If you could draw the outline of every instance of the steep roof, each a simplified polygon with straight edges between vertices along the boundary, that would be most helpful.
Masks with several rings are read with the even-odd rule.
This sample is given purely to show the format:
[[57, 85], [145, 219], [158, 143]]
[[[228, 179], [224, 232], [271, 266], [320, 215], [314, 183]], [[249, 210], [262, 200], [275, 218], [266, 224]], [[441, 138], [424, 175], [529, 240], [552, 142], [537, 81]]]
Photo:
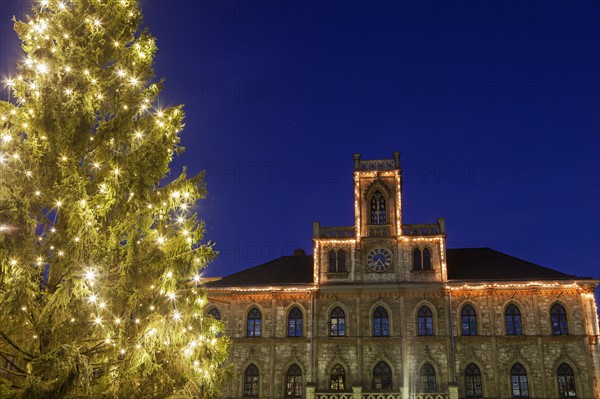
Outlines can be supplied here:
[[[567, 274], [532, 263], [489, 248], [467, 248], [463, 249], [447, 249], [448, 280], [512, 280], [560, 280], [577, 279], [576, 276]], [[294, 285], [311, 284], [313, 280], [313, 255], [303, 255], [301, 256], [284, 256], [271, 261], [230, 275], [218, 280], [206, 283], [206, 287], [234, 287], [264, 285]]]
[[462, 249], [447, 249], [447, 258], [448, 280], [552, 280], [577, 279], [576, 276], [567, 274], [532, 263], [509, 255], [489, 248], [466, 248]]
[[311, 284], [313, 281], [313, 255], [303, 255], [301, 256], [284, 256], [254, 267], [223, 277], [222, 279], [204, 284], [208, 287], [232, 287], [262, 285], [276, 285]]

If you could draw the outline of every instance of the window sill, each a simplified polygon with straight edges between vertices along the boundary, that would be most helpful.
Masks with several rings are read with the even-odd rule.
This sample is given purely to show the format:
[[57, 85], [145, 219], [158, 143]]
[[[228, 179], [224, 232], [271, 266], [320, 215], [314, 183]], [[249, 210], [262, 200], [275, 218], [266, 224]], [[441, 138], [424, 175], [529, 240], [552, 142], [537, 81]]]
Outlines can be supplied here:
[[332, 278], [337, 279], [346, 278], [349, 276], [349, 272], [327, 272], [325, 273], [327, 278]]

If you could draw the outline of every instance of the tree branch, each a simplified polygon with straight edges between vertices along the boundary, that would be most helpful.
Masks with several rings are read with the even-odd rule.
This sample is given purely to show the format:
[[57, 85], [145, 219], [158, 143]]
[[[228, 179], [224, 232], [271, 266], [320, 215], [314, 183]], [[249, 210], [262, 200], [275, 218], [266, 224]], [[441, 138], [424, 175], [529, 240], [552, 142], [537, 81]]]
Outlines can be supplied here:
[[1, 331], [0, 332], [0, 337], [1, 335], [3, 339], [14, 348], [20, 352], [26, 355], [30, 358], [32, 359], [36, 357], [22, 349], [11, 340]]
[[[0, 357], [1, 357], [6, 361], [13, 367], [22, 374], [12, 372], [13, 374], [18, 375], [26, 376], [28, 375], [25, 371], [20, 368], [6, 356], [2, 353], [0, 353]], [[5, 368], [1, 368], [7, 371], [11, 372], [11, 371]]]

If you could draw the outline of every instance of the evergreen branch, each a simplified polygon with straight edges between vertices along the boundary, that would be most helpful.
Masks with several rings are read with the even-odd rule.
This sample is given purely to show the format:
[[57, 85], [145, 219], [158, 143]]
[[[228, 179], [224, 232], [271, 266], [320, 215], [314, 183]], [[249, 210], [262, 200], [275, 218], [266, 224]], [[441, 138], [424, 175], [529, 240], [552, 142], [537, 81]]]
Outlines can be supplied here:
[[[6, 356], [2, 353], [0, 351], [0, 357], [1, 357], [13, 367], [23, 375], [21, 376], [26, 376], [28, 375], [25, 371], [20, 368]], [[10, 372], [11, 371], [4, 368], [3, 369]], [[15, 373], [13, 374], [17, 374], [17, 375], [19, 374]]]
[[[11, 358], [15, 358], [19, 356], [12, 353], [9, 353], [4, 351], [0, 351], [0, 356], [7, 356]], [[28, 357], [25, 357], [24, 360], [29, 361], [33, 360], [32, 359]]]
[[0, 370], [1, 370], [14, 375], [16, 376], [23, 377], [27, 377], [28, 375], [26, 374], [18, 373], [13, 370], [8, 369], [0, 366]]
[[17, 345], [1, 331], [0, 332], [0, 337], [1, 335], [3, 339], [14, 348], [20, 352], [26, 355], [31, 359], [35, 358], [35, 356], [22, 349]]

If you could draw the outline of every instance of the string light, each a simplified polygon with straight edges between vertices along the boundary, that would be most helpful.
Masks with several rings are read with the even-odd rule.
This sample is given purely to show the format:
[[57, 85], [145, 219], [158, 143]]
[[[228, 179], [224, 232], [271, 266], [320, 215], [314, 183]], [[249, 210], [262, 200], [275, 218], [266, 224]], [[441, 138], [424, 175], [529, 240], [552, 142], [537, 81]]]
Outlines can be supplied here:
[[[5, 152], [0, 153], [0, 162], [3, 166], [3, 172], [14, 165], [21, 165], [17, 177], [28, 176], [27, 183], [30, 191], [35, 197], [35, 205], [48, 212], [49, 227], [35, 235], [36, 243], [43, 255], [25, 260], [11, 258], [8, 262], [13, 268], [26, 263], [30, 268], [33, 263], [44, 268], [36, 269], [38, 273], [50, 270], [58, 258], [86, 256], [87, 244], [93, 244], [97, 236], [102, 233], [102, 229], [110, 229], [106, 222], [114, 206], [119, 206], [119, 202], [125, 194], [135, 206], [137, 197], [145, 198], [143, 191], [132, 191], [135, 186], [127, 184], [127, 178], [137, 172], [134, 168], [129, 169], [129, 163], [101, 171], [101, 162], [93, 162], [84, 154], [69, 151], [56, 145], [56, 133], [42, 125], [42, 121], [34, 119], [42, 104], [49, 99], [56, 101], [57, 97], [48, 95], [48, 93], [58, 94], [69, 109], [79, 103], [86, 104], [91, 103], [97, 112], [103, 105], [94, 99], [105, 101], [112, 106], [112, 87], [107, 90], [112, 81], [107, 82], [101, 70], [107, 68], [84, 64], [89, 68], [84, 68], [79, 64], [61, 65], [61, 52], [64, 46], [74, 46], [79, 45], [78, 41], [66, 42], [71, 36], [55, 25], [55, 19], [51, 22], [43, 17], [34, 17], [27, 26], [30, 41], [37, 50], [23, 60], [23, 74], [14, 79], [5, 80], [6, 87], [16, 90], [17, 105], [9, 114], [21, 116], [11, 120], [7, 110], [5, 115], [0, 115], [1, 120], [19, 129], [18, 133], [9, 130], [1, 132], [0, 142]], [[92, 313], [82, 319], [79, 313], [73, 313], [75, 317], [68, 316], [65, 320], [73, 330], [78, 327], [74, 324], [77, 319], [92, 327], [92, 337], [114, 347], [114, 354], [118, 353], [122, 355], [134, 349], [142, 349], [140, 344], [123, 345], [117, 338], [116, 330], [121, 331], [119, 325], [131, 323], [131, 319], [115, 317], [112, 309], [112, 300], [103, 301], [109, 294], [103, 284], [111, 277], [104, 273], [107, 266], [79, 267], [74, 263], [75, 277], [80, 280], [85, 288], [79, 299]], [[79, 194], [69, 191], [55, 191], [51, 181], [45, 182], [46, 175], [27, 162], [20, 163], [14, 161], [26, 157], [23, 152], [19, 153], [13, 149], [7, 149], [9, 144], [20, 143], [27, 140], [36, 140], [35, 144], [41, 149], [56, 148], [65, 152], [54, 158], [58, 162], [61, 173], [69, 168], [83, 163], [87, 167], [83, 190]], [[188, 320], [182, 305], [189, 302], [184, 294], [177, 304], [180, 309], [173, 311], [164, 309], [161, 305], [151, 304], [162, 289], [167, 290], [160, 293], [174, 302], [180, 292], [169, 283], [169, 289], [162, 286], [165, 282], [161, 280], [156, 286], [152, 286], [152, 295], [148, 302], [139, 303], [139, 306], [167, 319], [171, 314], [172, 320]], [[179, 212], [178, 208], [185, 210], [189, 204], [178, 204], [181, 198], [190, 199], [190, 193], [186, 192], [174, 191], [171, 195], [172, 200], [168, 203], [163, 201], [161, 210], [152, 217], [156, 220], [163, 217], [169, 221], [176, 216], [168, 212]], [[145, 85], [146, 76], [131, 76], [141, 68], [128, 70], [130, 64], [122, 64], [123, 67], [110, 72], [125, 80], [119, 81], [127, 87]], [[154, 116], [152, 112], [144, 115], [150, 122], [155, 115], [158, 127], [170, 127], [168, 132], [165, 128], [162, 133], [171, 134], [171, 122], [179, 110], [158, 110]], [[40, 0], [41, 8], [50, 7], [45, 12], [51, 20], [56, 15], [67, 16], [62, 11], [67, 10], [72, 2], [60, 0]], [[192, 217], [186, 229], [178, 228], [171, 233], [166, 232], [156, 238], [158, 244], [167, 243], [167, 237], [173, 237], [180, 232], [190, 243], [195, 221]], [[102, 145], [102, 132], [98, 129], [83, 134], [90, 153], [100, 153], [98, 160], [109, 162], [93, 143], [95, 136]], [[134, 56], [145, 59], [151, 56], [152, 43], [135, 43]], [[145, 132], [138, 130], [134, 132], [134, 138], [154, 137], [154, 133], [159, 131], [155, 125], [142, 125]], [[90, 13], [87, 20], [88, 30], [95, 31], [105, 25], [101, 20]], [[67, 224], [59, 224], [64, 217], [80, 217], [81, 224], [75, 224], [79, 230], [71, 231]], [[140, 104], [123, 104], [122, 108], [126, 110], [130, 108], [137, 110], [138, 105], [145, 110], [151, 107], [151, 100], [145, 97]], [[191, 279], [196, 282], [202, 281], [199, 274], [191, 274], [176, 283], [188, 283]], [[134, 319], [136, 324], [147, 323], [147, 314]], [[197, 342], [191, 338], [186, 354], [194, 353], [188, 348], [196, 347]], [[121, 144], [118, 138], [111, 143], [111, 151]], [[187, 219], [181, 215], [176, 218], [178, 224], [185, 224]], [[39, 337], [30, 331], [22, 336], [37, 339]], [[166, 347], [176, 342], [167, 337], [163, 343]], [[175, 275], [171, 270], [166, 273], [167, 279], [174, 279]], [[139, 148], [139, 142], [129, 142], [130, 148]], [[123, 46], [115, 39], [113, 44], [116, 49]], [[92, 188], [98, 187], [98, 191], [92, 190], [86, 191], [88, 182]], [[169, 197], [164, 194], [156, 204]], [[8, 231], [6, 225], [1, 225], [2, 232]], [[22, 305], [21, 311], [26, 312], [29, 307]], [[121, 0], [122, 6], [128, 6], [128, 1]], [[193, 262], [201, 263], [200, 259], [194, 257]], [[192, 325], [182, 331], [192, 331]], [[85, 245], [74, 245], [73, 243], [85, 242]], [[152, 203], [148, 203], [147, 208], [152, 209]], [[165, 252], [175, 249], [166, 247]], [[137, 240], [138, 244], [143, 244], [143, 240]], [[62, 226], [58, 232], [55, 226]], [[75, 191], [77, 184], [72, 184]], [[110, 324], [104, 326], [104, 321]], [[181, 334], [181, 328], [176, 331]], [[195, 367], [200, 365], [195, 361]], [[76, 94], [77, 101], [73, 101]]]

